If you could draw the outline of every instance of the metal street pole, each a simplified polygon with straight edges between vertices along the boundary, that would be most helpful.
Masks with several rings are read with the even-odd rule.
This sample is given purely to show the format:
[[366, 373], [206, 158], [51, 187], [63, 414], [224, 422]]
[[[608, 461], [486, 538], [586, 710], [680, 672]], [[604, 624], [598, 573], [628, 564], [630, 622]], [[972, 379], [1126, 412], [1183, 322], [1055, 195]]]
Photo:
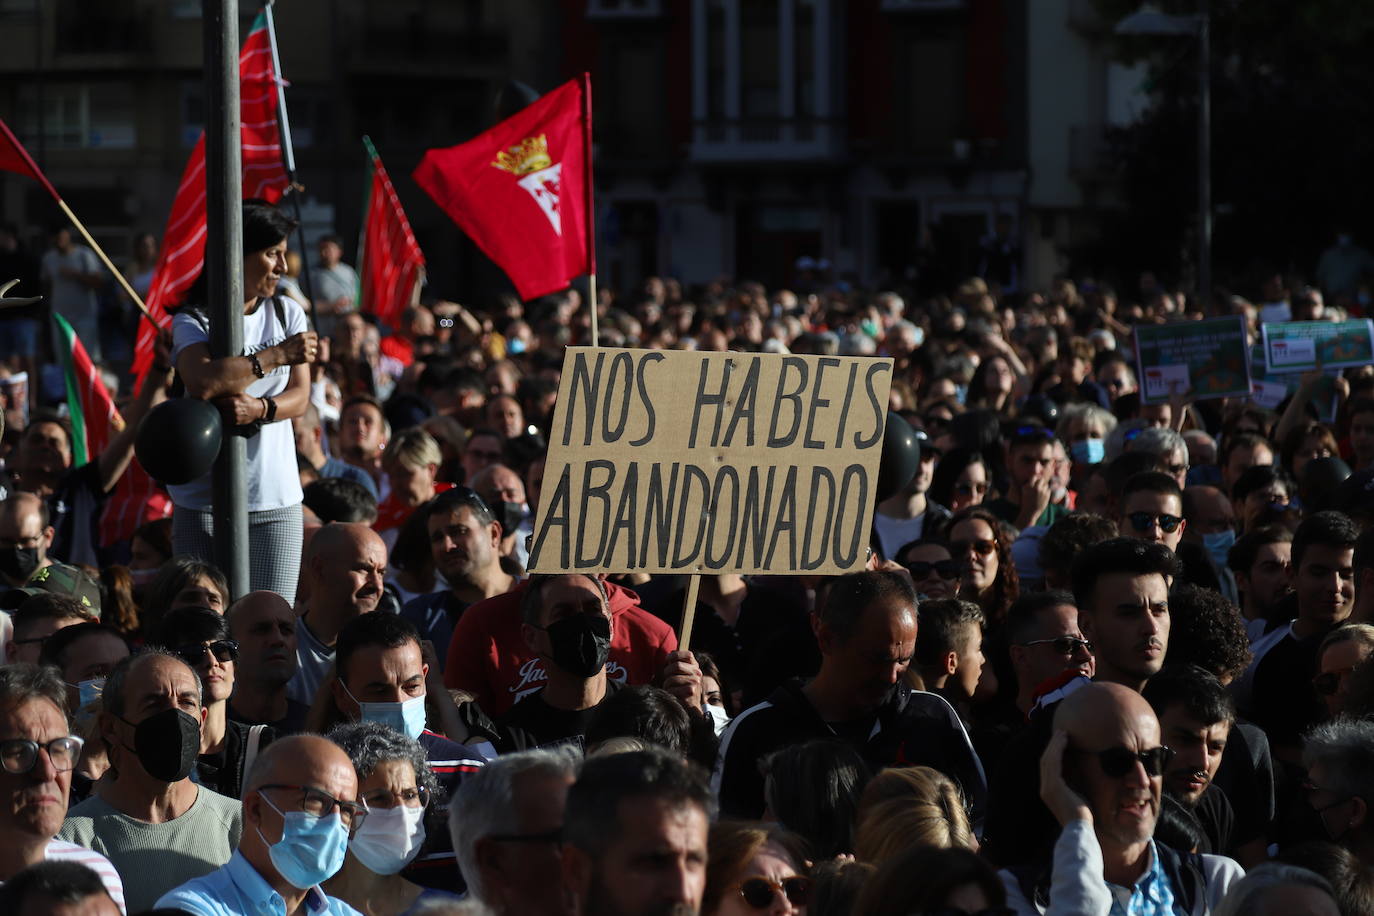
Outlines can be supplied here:
[[1202, 0], [1197, 32], [1199, 47], [1198, 157], [1198, 245], [1198, 292], [1204, 313], [1210, 312], [1212, 293], [1212, 247], [1213, 217], [1211, 201], [1211, 156], [1210, 21], [1208, 0]]
[[[242, 213], [238, 0], [202, 0], [206, 105], [205, 155], [207, 235], [206, 263], [211, 356], [216, 359], [240, 355], [243, 350]], [[248, 531], [246, 473], [246, 439], [227, 434], [213, 469], [214, 560], [228, 580], [233, 600], [249, 592]]]

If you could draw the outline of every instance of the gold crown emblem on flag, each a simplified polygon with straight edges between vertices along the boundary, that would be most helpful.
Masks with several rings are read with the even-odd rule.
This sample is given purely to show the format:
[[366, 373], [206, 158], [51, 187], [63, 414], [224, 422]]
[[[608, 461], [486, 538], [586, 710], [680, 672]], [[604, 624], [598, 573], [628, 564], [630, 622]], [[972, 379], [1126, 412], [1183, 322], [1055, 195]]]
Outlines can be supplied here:
[[524, 176], [551, 167], [553, 163], [548, 152], [546, 136], [542, 134], [536, 137], [527, 138], [503, 151], [499, 152], [491, 165], [517, 176]]

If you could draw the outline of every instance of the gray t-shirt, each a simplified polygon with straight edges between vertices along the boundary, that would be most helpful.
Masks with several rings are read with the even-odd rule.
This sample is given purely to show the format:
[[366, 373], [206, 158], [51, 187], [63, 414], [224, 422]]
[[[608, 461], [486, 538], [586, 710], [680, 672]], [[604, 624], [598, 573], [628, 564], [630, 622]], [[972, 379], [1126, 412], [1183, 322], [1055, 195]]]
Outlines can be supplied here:
[[321, 643], [310, 629], [303, 616], [297, 628], [297, 655], [298, 667], [287, 687], [288, 698], [310, 706], [318, 689], [334, 662], [334, 649]]
[[228, 861], [239, 842], [242, 829], [241, 803], [197, 785], [197, 799], [180, 817], [156, 825], [127, 816], [98, 796], [92, 796], [70, 809], [57, 837], [101, 853], [112, 862], [125, 881], [125, 896], [129, 913], [152, 908], [161, 895], [190, 880], [212, 872]]

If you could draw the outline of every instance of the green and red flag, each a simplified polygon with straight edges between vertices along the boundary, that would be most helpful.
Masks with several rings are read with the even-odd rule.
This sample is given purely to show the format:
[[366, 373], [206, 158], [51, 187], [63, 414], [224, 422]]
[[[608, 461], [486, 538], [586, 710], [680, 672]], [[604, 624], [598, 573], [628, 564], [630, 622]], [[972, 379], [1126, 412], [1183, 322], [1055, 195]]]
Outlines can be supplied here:
[[112, 437], [124, 428], [124, 422], [110, 394], [72, 325], [61, 314], [53, 313], [54, 341], [59, 361], [63, 369], [72, 431], [73, 466], [78, 467], [99, 456]]
[[361, 310], [371, 313], [389, 327], [396, 327], [405, 308], [410, 305], [424, 276], [425, 260], [392, 182], [375, 148], [367, 136], [363, 140], [368, 160], [368, 175], [358, 250], [359, 302]]

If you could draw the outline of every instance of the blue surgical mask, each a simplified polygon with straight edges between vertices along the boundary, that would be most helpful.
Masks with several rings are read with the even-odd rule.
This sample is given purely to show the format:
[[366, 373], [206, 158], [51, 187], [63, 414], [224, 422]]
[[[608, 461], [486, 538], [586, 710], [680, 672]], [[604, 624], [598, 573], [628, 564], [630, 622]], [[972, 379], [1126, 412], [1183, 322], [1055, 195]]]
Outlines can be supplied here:
[[968, 386], [964, 385], [956, 385], [955, 396], [958, 403], [962, 405], [966, 403], [968, 392]]
[[366, 702], [358, 701], [341, 681], [345, 693], [357, 703], [360, 709], [360, 720], [366, 722], [374, 722], [385, 725], [405, 735], [413, 740], [418, 738], [423, 731], [426, 723], [425, 694], [400, 702]]
[[1203, 534], [1203, 543], [1218, 570], [1227, 568], [1227, 560], [1229, 551], [1236, 541], [1236, 532], [1229, 528], [1220, 532]]
[[1080, 464], [1097, 464], [1103, 461], [1105, 454], [1105, 440], [1098, 438], [1088, 438], [1071, 444], [1070, 451], [1073, 461]]
[[106, 679], [103, 677], [79, 681], [76, 686], [79, 693], [79, 707], [83, 708], [92, 701], [101, 697]]
[[[268, 844], [270, 860], [282, 878], [294, 887], [305, 890], [318, 885], [335, 875], [343, 865], [348, 843], [348, 832], [337, 810], [323, 818], [300, 811], [283, 812], [263, 794], [262, 799], [283, 817], [282, 837], [276, 844]], [[267, 844], [259, 826], [257, 835]]]
[[507, 341], [507, 353], [514, 355], [523, 354], [527, 348], [524, 340], [520, 338], [512, 338]]

